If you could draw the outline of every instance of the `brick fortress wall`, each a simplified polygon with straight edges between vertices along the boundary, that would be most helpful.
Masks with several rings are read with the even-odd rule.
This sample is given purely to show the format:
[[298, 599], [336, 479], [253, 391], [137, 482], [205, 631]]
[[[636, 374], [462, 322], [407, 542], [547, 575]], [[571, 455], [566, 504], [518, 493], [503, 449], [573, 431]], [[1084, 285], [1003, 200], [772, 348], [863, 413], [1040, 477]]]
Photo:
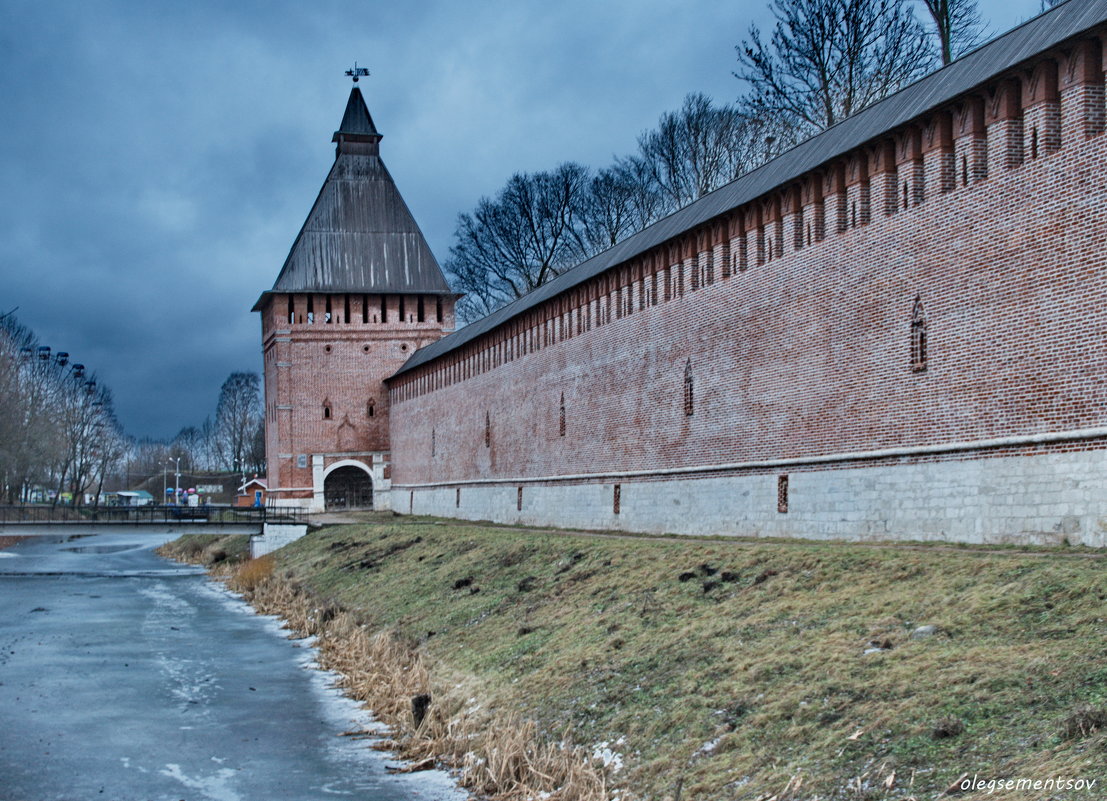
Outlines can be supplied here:
[[[266, 450], [270, 457], [269, 473], [271, 488], [284, 489], [277, 500], [312, 498], [314, 454], [323, 455], [323, 467], [344, 459], [354, 459], [378, 468], [379, 478], [388, 478], [389, 401], [382, 380], [396, 371], [418, 348], [435, 341], [454, 327], [453, 299], [433, 296], [341, 294], [272, 295], [262, 313], [266, 414]], [[301, 453], [307, 457], [302, 467], [296, 461]]]
[[1107, 197], [1102, 50], [1099, 38], [1081, 38], [795, 181], [611, 270], [447, 355], [390, 380], [394, 509], [479, 519], [649, 531], [815, 536], [941, 538], [971, 541], [1074, 541], [1103, 545], [1107, 490], [1107, 283], [1104, 279]]

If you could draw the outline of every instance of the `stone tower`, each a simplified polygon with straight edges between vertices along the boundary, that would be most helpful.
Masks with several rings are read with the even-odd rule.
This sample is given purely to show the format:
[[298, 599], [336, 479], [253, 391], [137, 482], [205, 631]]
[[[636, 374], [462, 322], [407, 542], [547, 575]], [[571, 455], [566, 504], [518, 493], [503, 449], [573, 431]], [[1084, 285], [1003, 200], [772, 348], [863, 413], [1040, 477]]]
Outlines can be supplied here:
[[337, 143], [335, 162], [272, 288], [262, 294], [252, 310], [261, 313], [264, 364], [266, 450], [270, 504], [298, 506], [316, 511], [337, 508], [388, 508], [390, 473], [388, 395], [382, 380], [396, 372], [417, 349], [438, 339], [453, 329], [455, 299], [441, 270], [378, 153], [381, 139], [358, 87], [353, 86], [340, 127], [331, 140]]

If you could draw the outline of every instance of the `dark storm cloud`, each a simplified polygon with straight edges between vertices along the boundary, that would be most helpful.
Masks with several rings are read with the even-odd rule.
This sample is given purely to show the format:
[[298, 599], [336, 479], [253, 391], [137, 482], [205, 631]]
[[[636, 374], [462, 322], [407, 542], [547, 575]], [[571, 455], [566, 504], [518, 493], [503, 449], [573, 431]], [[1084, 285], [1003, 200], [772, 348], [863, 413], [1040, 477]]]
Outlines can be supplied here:
[[[0, 297], [0, 313], [13, 307], [42, 340], [94, 369], [114, 391], [121, 420], [136, 435], [168, 436], [212, 412], [222, 380], [233, 370], [260, 370], [259, 322], [249, 311], [260, 292], [271, 285], [334, 157], [329, 138], [339, 120], [349, 88], [341, 73], [355, 58], [374, 73], [363, 85], [376, 123], [385, 136], [381, 152], [440, 262], [447, 256], [456, 215], [499, 188], [513, 171], [547, 169], [566, 159], [597, 166], [633, 149], [636, 136], [693, 90], [731, 101], [740, 89], [732, 76], [734, 46], [755, 16], [765, 22], [764, 5], [702, 0], [678, 4], [640, 1], [547, 3], [241, 2], [6, 2], [0, 2]], [[1036, 1], [1024, 8], [984, 11], [1001, 28], [1036, 10]]]

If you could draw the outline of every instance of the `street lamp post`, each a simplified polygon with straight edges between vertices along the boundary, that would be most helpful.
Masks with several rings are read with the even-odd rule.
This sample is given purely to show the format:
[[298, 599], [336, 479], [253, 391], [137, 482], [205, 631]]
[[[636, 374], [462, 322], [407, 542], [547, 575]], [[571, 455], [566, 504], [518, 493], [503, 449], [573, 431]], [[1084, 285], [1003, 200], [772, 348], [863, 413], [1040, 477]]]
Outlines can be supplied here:
[[[178, 456], [179, 457], [170, 457], [166, 463], [166, 467], [171, 462], [175, 462], [175, 485], [173, 497], [175, 505], [179, 500], [179, 481], [180, 477], [179, 464], [182, 457]], [[163, 468], [163, 492], [168, 488], [165, 487], [166, 481]]]

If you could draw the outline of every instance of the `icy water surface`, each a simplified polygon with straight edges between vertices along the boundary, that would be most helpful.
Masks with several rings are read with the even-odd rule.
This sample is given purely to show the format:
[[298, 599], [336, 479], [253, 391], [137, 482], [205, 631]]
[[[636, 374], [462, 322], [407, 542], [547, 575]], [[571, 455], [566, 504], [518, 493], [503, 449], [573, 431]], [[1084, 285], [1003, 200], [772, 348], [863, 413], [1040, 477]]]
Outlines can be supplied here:
[[332, 678], [310, 667], [313, 652], [290, 641], [273, 619], [256, 615], [248, 606], [206, 580], [200, 569], [173, 564], [155, 555], [152, 548], [173, 537], [120, 529], [74, 540], [39, 536], [0, 554], [0, 801], [182, 801], [312, 801], [319, 799], [382, 801], [459, 801], [465, 797], [442, 772], [389, 776], [384, 768], [395, 761], [340, 733], [373, 727], [370, 717], [329, 687]]

